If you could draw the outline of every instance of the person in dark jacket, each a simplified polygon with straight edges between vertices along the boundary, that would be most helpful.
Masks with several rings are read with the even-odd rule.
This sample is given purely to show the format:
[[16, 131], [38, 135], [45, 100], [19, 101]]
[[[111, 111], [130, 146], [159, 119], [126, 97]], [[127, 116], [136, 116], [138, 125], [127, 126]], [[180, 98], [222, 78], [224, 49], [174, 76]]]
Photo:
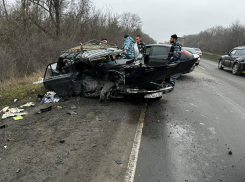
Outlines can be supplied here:
[[[178, 63], [180, 61], [181, 55], [181, 44], [178, 40], [178, 38], [176, 34], [172, 35], [170, 39], [170, 43], [172, 43], [172, 45], [169, 52], [168, 57], [168, 64]], [[170, 77], [169, 86], [172, 86], [174, 89], [176, 79], [176, 75], [173, 75]]]
[[146, 52], [146, 48], [145, 43], [141, 40], [141, 36], [139, 35], [136, 36], [136, 41], [140, 55], [141, 53], [143, 58], [144, 56], [145, 58]]

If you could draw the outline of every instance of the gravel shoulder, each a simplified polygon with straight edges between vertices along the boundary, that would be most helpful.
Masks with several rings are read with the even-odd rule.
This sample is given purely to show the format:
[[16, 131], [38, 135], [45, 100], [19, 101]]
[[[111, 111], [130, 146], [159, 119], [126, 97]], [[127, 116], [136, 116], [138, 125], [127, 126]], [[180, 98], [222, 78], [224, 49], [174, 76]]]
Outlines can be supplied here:
[[[114, 101], [102, 104], [96, 99], [76, 98], [72, 98], [68, 101], [60, 103], [40, 105], [40, 104], [32, 108], [27, 108], [28, 114], [23, 120], [15, 121], [11, 118], [0, 121], [0, 125], [6, 124], [9, 126], [0, 130], [0, 182], [13, 181], [81, 181], [85, 182], [90, 181], [114, 181], [123, 181], [126, 173], [128, 162], [141, 109], [143, 103], [136, 101]], [[38, 110], [50, 106], [54, 107], [51, 111], [40, 114], [35, 114]], [[119, 165], [112, 159], [120, 158], [123, 163]], [[68, 115], [67, 111], [77, 111], [77, 115]], [[71, 110], [71, 105], [75, 105], [77, 109]], [[57, 106], [62, 106], [62, 109], [58, 109]]]

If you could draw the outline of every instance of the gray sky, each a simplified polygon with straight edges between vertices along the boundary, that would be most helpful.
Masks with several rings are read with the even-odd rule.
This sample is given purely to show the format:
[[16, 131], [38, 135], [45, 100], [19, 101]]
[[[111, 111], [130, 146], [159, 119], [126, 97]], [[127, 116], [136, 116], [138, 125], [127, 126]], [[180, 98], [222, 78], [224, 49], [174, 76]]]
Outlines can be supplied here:
[[233, 22], [239, 19], [241, 23], [244, 23], [245, 13], [244, 6], [245, 8], [245, 0], [119, 0], [93, 0], [97, 7], [111, 7], [114, 12], [122, 13], [123, 12], [132, 12], [136, 13], [141, 17], [143, 24], [143, 31], [148, 34], [158, 42], [163, 41], [169, 40], [170, 35], [175, 33], [180, 36], [191, 34], [198, 33], [203, 30], [210, 28], [217, 25], [228, 26]]

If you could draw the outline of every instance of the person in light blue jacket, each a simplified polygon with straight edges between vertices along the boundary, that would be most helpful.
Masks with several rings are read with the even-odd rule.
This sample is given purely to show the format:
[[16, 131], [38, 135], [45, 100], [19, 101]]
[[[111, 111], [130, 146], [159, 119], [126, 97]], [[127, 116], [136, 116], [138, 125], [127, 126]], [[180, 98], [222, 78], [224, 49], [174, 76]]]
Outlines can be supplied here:
[[[135, 56], [134, 52], [134, 48], [135, 40], [133, 38], [126, 34], [124, 37], [124, 42], [122, 46], [122, 50], [126, 53], [132, 58], [136, 57]], [[123, 55], [124, 58], [127, 58], [125, 57], [127, 56]]]

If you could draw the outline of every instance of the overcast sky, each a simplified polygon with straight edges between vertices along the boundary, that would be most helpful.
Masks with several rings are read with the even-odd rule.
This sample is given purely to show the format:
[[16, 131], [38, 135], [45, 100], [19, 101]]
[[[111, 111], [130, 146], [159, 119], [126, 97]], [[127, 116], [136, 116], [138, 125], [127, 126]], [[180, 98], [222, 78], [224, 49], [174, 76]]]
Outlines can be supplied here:
[[217, 25], [228, 26], [233, 22], [240, 20], [241, 24], [245, 22], [244, 17], [245, 19], [245, 0], [119, 0], [93, 0], [97, 7], [111, 7], [114, 12], [122, 13], [123, 12], [132, 12], [136, 13], [141, 17], [143, 24], [143, 31], [148, 34], [158, 42], [163, 42], [169, 39], [170, 36], [175, 33], [180, 36], [191, 34], [198, 33], [203, 30], [213, 27]]

